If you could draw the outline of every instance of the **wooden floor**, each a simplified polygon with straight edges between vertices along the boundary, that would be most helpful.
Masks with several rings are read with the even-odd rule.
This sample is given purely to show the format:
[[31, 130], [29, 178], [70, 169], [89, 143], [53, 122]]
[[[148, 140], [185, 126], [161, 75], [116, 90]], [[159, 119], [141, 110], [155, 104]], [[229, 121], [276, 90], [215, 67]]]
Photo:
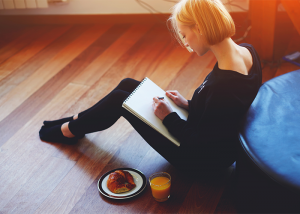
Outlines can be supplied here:
[[[108, 130], [87, 135], [74, 146], [43, 142], [39, 138], [38, 132], [44, 120], [56, 119], [75, 114], [91, 106], [103, 97], [123, 78], [129, 77], [141, 80], [146, 75], [164, 89], [177, 89], [187, 98], [191, 98], [193, 92], [202, 82], [205, 77], [212, 69], [216, 60], [210, 52], [201, 57], [191, 54], [177, 45], [164, 25], [136, 25], [125, 24], [121, 25], [5, 26], [0, 26], [0, 134], [0, 213], [236, 213], [233, 197], [233, 166], [223, 175], [216, 178], [195, 178], [179, 172], [149, 146], [133, 129], [126, 120], [121, 119]], [[149, 183], [142, 194], [134, 198], [123, 200], [114, 200], [106, 198], [98, 192], [97, 181], [105, 172], [120, 167], [130, 167], [138, 169], [144, 173], [147, 178], [154, 172], [165, 171], [172, 175], [172, 190], [170, 200], [164, 203], [157, 203], [152, 199]], [[264, 81], [299, 68], [289, 63], [283, 62], [280, 67], [265, 65], [263, 71]], [[299, 41], [297, 34], [277, 55], [283, 55], [296, 46], [291, 44]]]

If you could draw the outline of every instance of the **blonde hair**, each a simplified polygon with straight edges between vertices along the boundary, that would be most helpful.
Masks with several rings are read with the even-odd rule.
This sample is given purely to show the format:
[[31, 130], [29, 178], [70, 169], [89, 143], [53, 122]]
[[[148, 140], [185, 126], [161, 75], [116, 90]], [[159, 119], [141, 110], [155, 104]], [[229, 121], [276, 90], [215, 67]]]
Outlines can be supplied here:
[[[181, 0], [173, 7], [173, 11], [168, 21], [170, 21], [175, 37], [182, 46], [184, 46], [184, 42], [182, 37], [179, 32], [176, 22], [179, 22], [184, 25], [191, 27], [195, 32], [196, 30], [195, 25], [197, 25], [201, 33], [205, 38], [209, 45], [215, 45], [223, 40], [228, 37], [232, 37], [235, 33], [235, 25], [233, 20], [229, 13], [224, 6], [220, 0]], [[199, 33], [196, 34], [199, 36]]]

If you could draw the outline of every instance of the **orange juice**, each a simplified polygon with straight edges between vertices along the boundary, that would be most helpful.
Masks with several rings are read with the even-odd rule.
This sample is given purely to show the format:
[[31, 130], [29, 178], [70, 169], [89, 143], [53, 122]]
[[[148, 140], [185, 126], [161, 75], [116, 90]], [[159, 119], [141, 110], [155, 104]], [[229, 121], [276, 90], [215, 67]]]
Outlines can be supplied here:
[[149, 180], [150, 180], [150, 184], [152, 192], [152, 194], [155, 199], [156, 200], [160, 202], [165, 201], [170, 197], [171, 178], [169, 174], [165, 173], [166, 174], [161, 174], [157, 173], [153, 175], [152, 175]]

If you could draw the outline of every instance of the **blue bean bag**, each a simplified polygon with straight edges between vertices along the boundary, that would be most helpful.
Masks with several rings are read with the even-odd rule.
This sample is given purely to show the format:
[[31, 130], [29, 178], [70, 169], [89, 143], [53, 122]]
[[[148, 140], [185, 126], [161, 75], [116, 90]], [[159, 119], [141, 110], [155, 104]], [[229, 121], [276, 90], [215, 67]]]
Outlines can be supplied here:
[[242, 123], [240, 134], [239, 157], [236, 164], [237, 176], [237, 203], [238, 209], [242, 212], [274, 213], [283, 212], [300, 213], [300, 69], [292, 72], [279, 76], [268, 81], [262, 85], [255, 99], [249, 109]]

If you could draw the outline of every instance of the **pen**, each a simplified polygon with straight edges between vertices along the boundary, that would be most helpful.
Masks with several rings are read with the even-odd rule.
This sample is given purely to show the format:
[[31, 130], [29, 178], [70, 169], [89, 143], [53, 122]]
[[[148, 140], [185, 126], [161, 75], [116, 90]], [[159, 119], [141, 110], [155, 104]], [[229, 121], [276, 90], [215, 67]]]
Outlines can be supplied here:
[[159, 101], [160, 100], [164, 99], [164, 97], [158, 97]]

